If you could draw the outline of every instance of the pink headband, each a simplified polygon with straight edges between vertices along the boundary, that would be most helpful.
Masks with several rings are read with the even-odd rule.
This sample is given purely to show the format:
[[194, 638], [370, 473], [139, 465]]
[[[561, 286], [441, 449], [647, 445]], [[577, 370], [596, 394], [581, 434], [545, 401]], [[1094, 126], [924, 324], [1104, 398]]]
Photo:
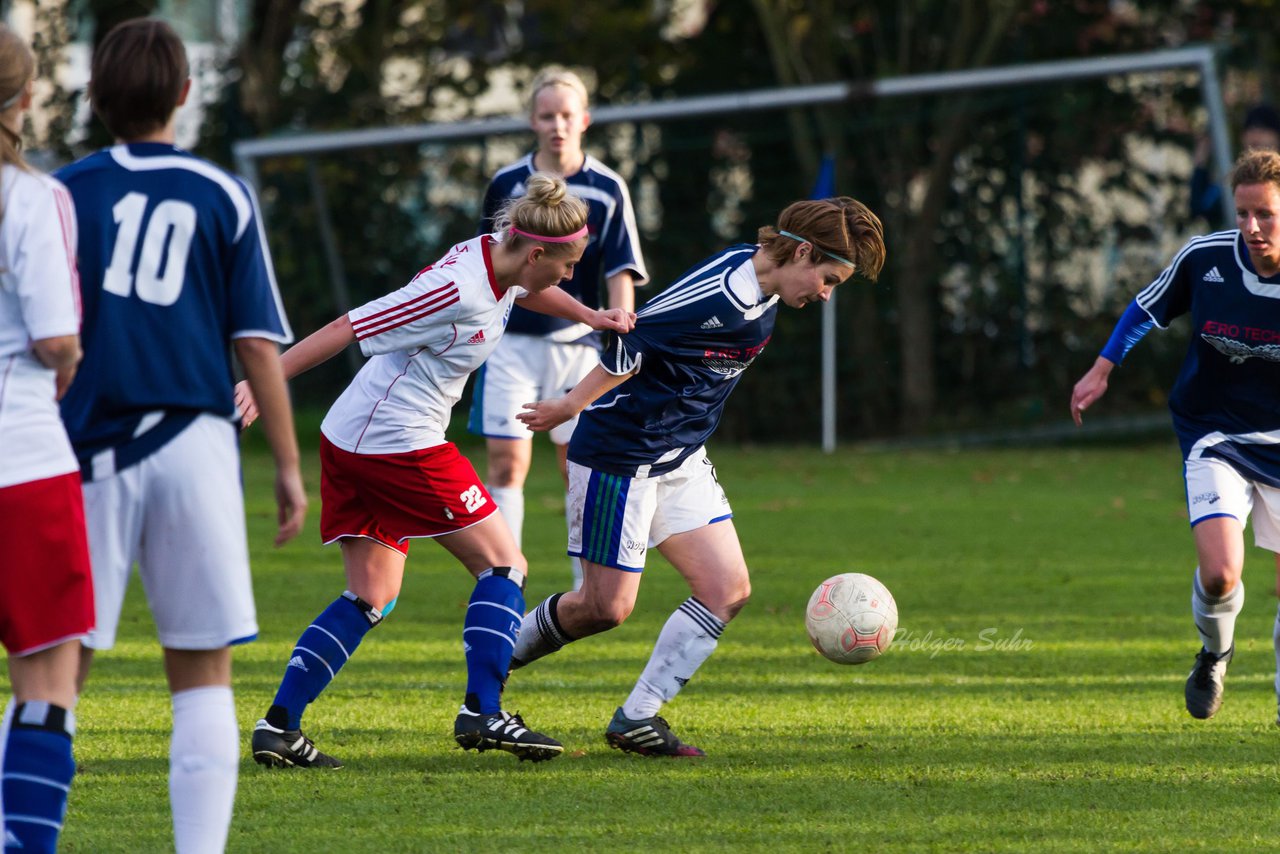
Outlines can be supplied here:
[[544, 236], [526, 232], [513, 225], [510, 228], [512, 233], [524, 237], [540, 242], [553, 243], [570, 243], [588, 234], [588, 229], [585, 224], [578, 230], [570, 234], [562, 236]]

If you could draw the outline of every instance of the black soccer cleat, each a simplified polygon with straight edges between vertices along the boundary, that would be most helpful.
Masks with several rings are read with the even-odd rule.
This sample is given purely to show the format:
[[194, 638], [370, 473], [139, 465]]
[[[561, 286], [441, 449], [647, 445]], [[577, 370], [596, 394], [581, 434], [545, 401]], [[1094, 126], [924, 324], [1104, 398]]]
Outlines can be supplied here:
[[608, 727], [605, 736], [610, 746], [623, 751], [649, 756], [690, 757], [702, 757], [706, 755], [700, 748], [682, 742], [671, 730], [666, 720], [660, 716], [637, 720], [628, 719], [619, 706]]
[[519, 714], [510, 714], [504, 711], [486, 715], [470, 712], [464, 705], [455, 721], [455, 740], [463, 750], [474, 749], [481, 752], [491, 749], [498, 749], [512, 753], [521, 760], [542, 761], [555, 758], [563, 752], [563, 745], [556, 740], [527, 728]]
[[1185, 694], [1186, 708], [1193, 717], [1199, 719], [1209, 719], [1221, 708], [1223, 691], [1223, 681], [1227, 667], [1233, 657], [1234, 644], [1227, 652], [1219, 654], [1213, 653], [1202, 647], [1197, 654], [1195, 664], [1186, 682]]
[[341, 768], [344, 764], [335, 758], [319, 751], [311, 740], [299, 730], [282, 730], [271, 725], [265, 720], [259, 720], [253, 732], [251, 744], [254, 761], [267, 767], [282, 768], [294, 767], [309, 768]]

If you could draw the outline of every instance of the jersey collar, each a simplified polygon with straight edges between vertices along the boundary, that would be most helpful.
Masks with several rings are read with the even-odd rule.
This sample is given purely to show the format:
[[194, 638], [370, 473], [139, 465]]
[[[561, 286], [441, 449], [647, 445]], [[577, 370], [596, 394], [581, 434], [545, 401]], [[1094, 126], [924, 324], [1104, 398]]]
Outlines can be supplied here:
[[503, 292], [498, 285], [494, 271], [491, 255], [490, 246], [496, 242], [492, 235], [482, 235], [480, 241], [483, 259], [491, 290], [496, 300], [501, 300], [503, 297]]

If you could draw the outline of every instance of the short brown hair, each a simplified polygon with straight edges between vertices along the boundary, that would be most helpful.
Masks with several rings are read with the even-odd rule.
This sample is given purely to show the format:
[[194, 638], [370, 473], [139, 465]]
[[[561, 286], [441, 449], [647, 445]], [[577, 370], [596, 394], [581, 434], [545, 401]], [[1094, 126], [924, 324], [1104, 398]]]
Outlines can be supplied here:
[[155, 17], [127, 20], [113, 28], [98, 46], [93, 55], [89, 93], [94, 111], [116, 138], [127, 141], [155, 132], [166, 125], [174, 112], [189, 74], [189, 67], [183, 43], [171, 26]]
[[1280, 154], [1274, 151], [1254, 149], [1243, 153], [1237, 160], [1230, 174], [1230, 185], [1233, 191], [1241, 185], [1250, 184], [1272, 184], [1280, 189]]
[[[758, 230], [758, 240], [766, 257], [780, 265], [788, 262], [792, 256], [796, 238], [811, 243], [819, 251], [812, 256], [813, 263], [821, 263], [825, 257], [835, 256], [853, 262], [855, 272], [869, 280], [876, 280], [884, 264], [886, 252], [881, 221], [869, 208], [851, 197], [837, 197], [825, 199], [794, 202], [779, 214], [777, 226], [764, 226]], [[796, 237], [783, 235], [784, 231]]]

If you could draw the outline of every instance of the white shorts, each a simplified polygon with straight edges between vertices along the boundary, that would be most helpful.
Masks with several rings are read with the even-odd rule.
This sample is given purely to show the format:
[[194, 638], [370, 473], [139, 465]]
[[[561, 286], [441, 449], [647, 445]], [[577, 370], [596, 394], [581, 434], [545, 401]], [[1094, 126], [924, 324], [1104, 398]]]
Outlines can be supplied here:
[[1245, 478], [1229, 463], [1216, 457], [1203, 457], [1186, 461], [1184, 465], [1188, 512], [1192, 527], [1207, 519], [1223, 516], [1235, 518], [1244, 526], [1252, 515], [1255, 542], [1258, 547], [1280, 553], [1280, 489]]
[[698, 529], [732, 517], [732, 510], [704, 449], [699, 449], [672, 472], [648, 478], [635, 478], [599, 472], [570, 461], [568, 465], [568, 554], [594, 563], [639, 573], [644, 568], [647, 549], [658, 546], [672, 535]]
[[[516, 333], [504, 335], [496, 348], [476, 374], [471, 412], [468, 427], [470, 432], [490, 438], [530, 439], [534, 433], [515, 417], [526, 403], [561, 397], [569, 391], [599, 363], [599, 352], [593, 345], [558, 343], [543, 337]], [[576, 417], [548, 431], [552, 442], [559, 445], [567, 444], [577, 423]]]
[[253, 639], [258, 631], [251, 584], [236, 429], [229, 421], [203, 414], [153, 455], [107, 478], [84, 484], [85, 507], [95, 595], [96, 627], [84, 643], [92, 649], [109, 649], [114, 645], [129, 577], [136, 561], [163, 648], [186, 650], [210, 650]]

